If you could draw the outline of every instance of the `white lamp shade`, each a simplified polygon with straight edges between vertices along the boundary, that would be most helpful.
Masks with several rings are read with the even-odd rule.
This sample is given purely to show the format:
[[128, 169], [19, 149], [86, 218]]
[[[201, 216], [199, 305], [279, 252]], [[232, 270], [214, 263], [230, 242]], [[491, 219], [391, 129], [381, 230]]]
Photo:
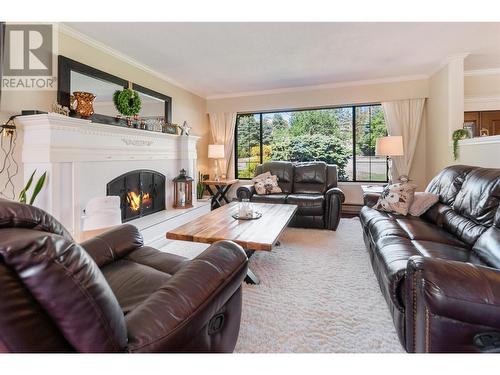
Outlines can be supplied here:
[[224, 145], [220, 144], [209, 144], [208, 147], [208, 157], [214, 159], [221, 159], [225, 158], [224, 147]]
[[100, 197], [92, 198], [88, 203], [85, 209], [85, 216], [83, 224], [83, 230], [87, 231], [111, 227], [122, 224], [121, 216], [120, 201], [120, 197], [116, 196], [108, 196], [106, 197]]
[[383, 156], [400, 156], [404, 155], [403, 144], [402, 136], [389, 136], [385, 137], [377, 138], [376, 145], [376, 155]]

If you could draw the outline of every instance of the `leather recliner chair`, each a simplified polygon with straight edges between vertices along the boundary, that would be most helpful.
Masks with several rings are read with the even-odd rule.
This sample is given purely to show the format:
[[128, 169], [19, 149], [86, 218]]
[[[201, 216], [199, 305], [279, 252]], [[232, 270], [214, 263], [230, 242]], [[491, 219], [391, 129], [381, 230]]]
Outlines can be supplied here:
[[256, 194], [254, 185], [242, 185], [237, 190], [237, 196], [238, 200], [248, 199], [252, 202], [265, 203], [296, 204], [299, 208], [290, 223], [291, 226], [316, 228], [336, 230], [340, 220], [342, 205], [345, 199], [343, 192], [337, 186], [337, 165], [328, 165], [323, 162], [313, 162], [295, 163], [284, 161], [273, 161], [256, 166], [255, 176], [269, 171], [273, 175], [277, 176], [282, 193], [265, 195]]
[[145, 246], [138, 230], [133, 225], [123, 225], [78, 245], [58, 221], [42, 210], [31, 206], [0, 199], [0, 352], [230, 352], [234, 349], [239, 332], [242, 298], [241, 285], [247, 271], [247, 257], [241, 247], [233, 242], [221, 241], [214, 244], [192, 261]]
[[439, 201], [420, 217], [404, 216], [378, 211], [372, 208], [379, 196], [371, 194], [365, 195], [365, 204], [360, 213], [360, 219], [364, 229], [364, 238], [376, 276], [389, 307], [402, 345], [410, 352], [461, 352], [500, 351], [500, 170], [458, 165], [446, 168], [433, 179], [427, 187], [428, 191], [439, 195]]

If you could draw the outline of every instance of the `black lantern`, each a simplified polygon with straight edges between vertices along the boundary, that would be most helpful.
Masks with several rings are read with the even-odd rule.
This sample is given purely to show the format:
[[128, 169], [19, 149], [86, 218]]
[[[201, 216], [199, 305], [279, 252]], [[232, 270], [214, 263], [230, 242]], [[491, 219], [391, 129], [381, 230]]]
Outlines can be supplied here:
[[193, 178], [187, 176], [185, 169], [182, 169], [177, 177], [173, 179], [174, 185], [174, 208], [188, 208], [192, 207], [192, 190]]

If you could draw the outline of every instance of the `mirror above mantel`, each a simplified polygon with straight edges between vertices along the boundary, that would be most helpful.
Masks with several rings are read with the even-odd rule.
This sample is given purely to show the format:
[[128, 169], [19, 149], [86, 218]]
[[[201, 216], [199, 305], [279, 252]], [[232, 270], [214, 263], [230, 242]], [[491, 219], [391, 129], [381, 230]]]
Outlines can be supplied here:
[[[142, 104], [138, 117], [143, 120], [164, 118], [165, 123], [170, 124], [172, 119], [172, 98], [168, 96], [100, 70], [60, 55], [58, 59], [58, 103], [71, 109], [70, 102], [70, 98], [73, 93], [78, 91], [89, 92], [95, 95], [94, 104], [94, 113], [89, 119], [94, 122], [119, 126], [131, 126], [132, 123], [119, 114], [113, 103], [113, 96], [114, 92], [128, 87], [138, 92]], [[71, 115], [75, 117], [79, 117], [73, 110]], [[134, 122], [132, 126], [136, 126], [139, 122]]]

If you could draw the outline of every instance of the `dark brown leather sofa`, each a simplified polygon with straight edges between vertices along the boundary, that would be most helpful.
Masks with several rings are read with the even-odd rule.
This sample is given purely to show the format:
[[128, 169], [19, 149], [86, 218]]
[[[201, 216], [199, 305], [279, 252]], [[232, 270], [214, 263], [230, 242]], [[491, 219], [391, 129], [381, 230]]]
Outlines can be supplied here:
[[430, 182], [426, 190], [439, 195], [439, 201], [421, 217], [403, 216], [377, 211], [371, 207], [379, 197], [371, 194], [365, 196], [365, 205], [360, 212], [360, 219], [364, 229], [364, 239], [369, 252], [373, 268], [391, 312], [401, 342], [408, 352], [461, 352], [500, 351], [500, 170], [459, 165], [446, 168]]
[[241, 284], [247, 272], [247, 258], [241, 247], [229, 241], [215, 243], [193, 260], [162, 252], [143, 245], [142, 237], [133, 225], [124, 225], [79, 245], [75, 243], [68, 232], [52, 217], [40, 209], [14, 202], [0, 199], [0, 352], [232, 352], [239, 333], [242, 297]]
[[318, 228], [336, 230], [339, 224], [342, 205], [345, 199], [343, 192], [337, 186], [337, 166], [327, 164], [323, 162], [313, 162], [295, 163], [283, 161], [274, 161], [258, 165], [255, 172], [255, 176], [268, 171], [279, 178], [278, 184], [282, 190], [280, 194], [260, 195], [256, 194], [253, 185], [240, 186], [237, 190], [237, 196], [238, 200], [249, 199], [253, 202], [268, 203], [295, 204], [299, 207], [290, 224], [292, 226]]

